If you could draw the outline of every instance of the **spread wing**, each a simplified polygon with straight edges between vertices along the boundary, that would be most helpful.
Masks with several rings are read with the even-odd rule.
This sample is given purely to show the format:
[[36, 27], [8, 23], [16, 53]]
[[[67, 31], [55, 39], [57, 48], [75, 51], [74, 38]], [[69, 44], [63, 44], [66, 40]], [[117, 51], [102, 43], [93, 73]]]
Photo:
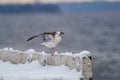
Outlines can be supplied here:
[[41, 35], [42, 34], [37, 34], [39, 35], [35, 35], [31, 37], [26, 40], [27, 42]]
[[46, 35], [49, 36], [50, 39], [53, 40], [55, 35], [55, 32], [43, 32], [45, 33], [41, 33], [37, 35], [35, 35], [31, 37], [26, 40], [27, 42], [41, 35], [43, 36], [43, 41], [44, 41], [48, 40], [46, 39]]

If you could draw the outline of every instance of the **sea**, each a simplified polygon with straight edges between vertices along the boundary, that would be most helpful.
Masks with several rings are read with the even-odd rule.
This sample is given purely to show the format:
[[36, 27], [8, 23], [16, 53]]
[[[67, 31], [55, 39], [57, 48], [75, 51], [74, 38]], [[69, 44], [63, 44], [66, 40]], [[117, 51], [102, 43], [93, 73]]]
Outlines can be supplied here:
[[93, 75], [93, 79], [96, 80], [119, 80], [120, 78], [120, 12], [118, 11], [114, 12], [111, 11], [107, 12], [102, 12], [74, 13], [48, 13], [50, 14], [44, 13], [33, 13], [13, 14], [0, 14], [0, 49], [7, 48], [5, 47], [10, 47], [17, 50], [21, 50], [25, 51], [29, 49], [34, 49], [37, 51], [44, 51], [48, 53], [49, 53], [49, 49], [39, 44], [43, 41], [41, 36], [30, 41], [31, 42], [26, 42], [26, 40], [30, 37], [43, 32], [60, 31], [64, 32], [65, 33], [62, 37], [62, 42], [54, 50], [60, 53], [63, 52], [69, 52], [78, 53], [82, 51], [83, 50], [87, 50], [91, 52], [92, 56], [92, 61], [93, 69], [92, 67]]

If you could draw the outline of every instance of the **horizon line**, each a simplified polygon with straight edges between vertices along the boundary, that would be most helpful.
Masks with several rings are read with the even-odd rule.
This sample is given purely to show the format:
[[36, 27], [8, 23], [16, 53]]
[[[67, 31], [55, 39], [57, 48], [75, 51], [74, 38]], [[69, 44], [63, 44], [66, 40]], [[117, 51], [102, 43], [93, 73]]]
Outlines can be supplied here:
[[119, 4], [120, 1], [61, 1], [55, 2], [51, 2], [37, 1], [33, 1], [31, 2], [0, 2], [0, 5], [3, 5], [6, 4], [4, 5], [9, 4], [53, 4], [66, 3], [89, 3], [96, 2], [100, 2], [113, 3], [117, 3], [118, 2]]

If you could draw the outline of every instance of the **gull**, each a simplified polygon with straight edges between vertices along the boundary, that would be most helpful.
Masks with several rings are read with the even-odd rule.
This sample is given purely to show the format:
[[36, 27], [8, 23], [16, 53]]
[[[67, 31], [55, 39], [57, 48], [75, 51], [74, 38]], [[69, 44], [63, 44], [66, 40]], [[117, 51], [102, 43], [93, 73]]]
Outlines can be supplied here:
[[[41, 35], [42, 37], [43, 35], [43, 40], [44, 42], [40, 44], [48, 48], [50, 48], [51, 54], [52, 55], [54, 55], [54, 48], [60, 43], [62, 39], [61, 35], [65, 34], [64, 33], [59, 31], [55, 32], [47, 32], [41, 33], [37, 35], [35, 35], [31, 37], [28, 39], [26, 40], [29, 41]], [[48, 39], [48, 37], [49, 37], [49, 38]]]

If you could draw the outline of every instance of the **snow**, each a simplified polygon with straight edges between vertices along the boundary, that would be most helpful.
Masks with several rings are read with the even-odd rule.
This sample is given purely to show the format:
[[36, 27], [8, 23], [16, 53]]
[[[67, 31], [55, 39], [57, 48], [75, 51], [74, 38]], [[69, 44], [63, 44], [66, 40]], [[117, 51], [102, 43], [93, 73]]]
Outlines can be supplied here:
[[26, 51], [24, 52], [29, 54], [30, 53], [35, 53], [35, 50], [34, 49], [30, 49]]
[[91, 54], [89, 51], [85, 50], [84, 50], [79, 53], [74, 54], [74, 56], [78, 56], [82, 58], [84, 57], [88, 57], [92, 55]]
[[7, 51], [18, 52], [19, 53], [20, 52], [24, 52], [19, 50], [14, 50], [14, 49], [10, 47], [5, 47], [7, 48], [0, 49], [0, 51]]
[[71, 70], [66, 66], [63, 65], [59, 66], [48, 66], [50, 65], [42, 66], [41, 63], [40, 65], [38, 61], [34, 61], [30, 63], [26, 62], [28, 63], [22, 64], [11, 64], [10, 62], [6, 62], [0, 61], [0, 80], [2, 79], [7, 80], [31, 80], [35, 79], [33, 80], [40, 79], [38, 80], [43, 79], [50, 79], [48, 80], [57, 79], [72, 80], [79, 80], [81, 73], [76, 71], [75, 69]]
[[[41, 65], [38, 61], [32, 61], [31, 63], [27, 62], [24, 64], [13, 64], [9, 62], [6, 62], [0, 61], [0, 80], [44, 80], [42, 79], [49, 80], [57, 79], [62, 80], [78, 80], [80, 79], [82, 75], [81, 76], [81, 72], [77, 72], [77, 70], [76, 69], [72, 69], [72, 70], [68, 67], [64, 65], [58, 66], [54, 66], [46, 65], [45, 66]], [[79, 62], [79, 58], [91, 56], [90, 52], [85, 50], [79, 53], [74, 54], [71, 52], [61, 53], [55, 52], [55, 55], [59, 55], [72, 56], [76, 58], [76, 60], [78, 57], [78, 60], [76, 62], [76, 63], [79, 67], [80, 63]], [[51, 55], [44, 52], [45, 51], [39, 52], [37, 52], [33, 49], [31, 49], [24, 51], [15, 50], [11, 48], [3, 48], [5, 49], [0, 49], [0, 51], [6, 51], [21, 52], [27, 54], [29, 54], [28, 58], [31, 59], [33, 54], [36, 53], [36, 54], [40, 54], [44, 55], [44, 59], [46, 59], [48, 55]], [[64, 63], [64, 59], [66, 59], [66, 57], [64, 57], [63, 61], [63, 65]]]
[[[75, 56], [80, 57], [82, 57], [80, 58], [91, 56], [91, 53], [89, 51], [85, 50], [84, 50], [79, 53], [74, 53], [74, 54], [71, 52], [60, 53], [56, 52], [53, 54], [58, 55], [63, 55], [77, 57]], [[3, 50], [7, 51], [18, 52], [19, 53], [20, 52], [24, 53], [29, 54], [29, 55], [31, 58], [33, 53], [34, 53], [46, 55], [50, 55], [44, 52], [46, 51], [38, 52], [37, 53], [34, 49], [30, 49], [25, 51], [15, 50], [12, 48], [7, 48], [9, 47], [2, 49], [0, 49], [0, 51], [5, 51]]]

